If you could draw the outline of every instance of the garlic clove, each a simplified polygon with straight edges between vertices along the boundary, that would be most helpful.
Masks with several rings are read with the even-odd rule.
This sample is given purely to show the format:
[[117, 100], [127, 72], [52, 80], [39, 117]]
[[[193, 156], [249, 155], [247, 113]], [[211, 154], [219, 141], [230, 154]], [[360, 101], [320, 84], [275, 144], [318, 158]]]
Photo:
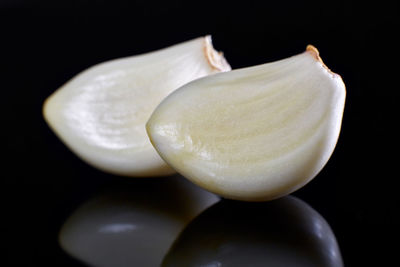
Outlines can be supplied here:
[[264, 203], [251, 203], [223, 200], [212, 206], [195, 218], [182, 232], [176, 240], [163, 261], [162, 267], [199, 266], [271, 266], [278, 267], [282, 266], [310, 267], [314, 266], [335, 267], [343, 267], [343, 259], [334, 233], [326, 220], [316, 211], [306, 203], [299, 199], [291, 196], [286, 196], [277, 200]]
[[345, 86], [340, 76], [330, 71], [323, 63], [314, 47], [308, 46], [304, 53], [275, 62], [215, 75], [194, 81], [180, 88], [163, 100], [153, 113], [147, 124], [147, 129], [150, 139], [162, 158], [178, 172], [203, 188], [227, 198], [251, 201], [266, 201], [286, 195], [298, 189], [314, 178], [327, 162], [333, 152], [340, 131], [345, 99]]
[[222, 54], [215, 51], [212, 46], [210, 35], [189, 41], [147, 54], [109, 61], [90, 68], [82, 72], [55, 92], [46, 100], [43, 108], [44, 118], [60, 139], [75, 153], [86, 162], [104, 171], [120, 175], [131, 176], [155, 176], [175, 173], [159, 156], [150, 143], [146, 134], [145, 125], [152, 112], [162, 99], [177, 88], [195, 79], [218, 72], [230, 70], [230, 66], [225, 60]]
[[192, 184], [181, 176], [177, 175], [172, 177], [158, 178], [150, 178], [145, 180], [134, 180], [132, 185], [110, 189], [90, 199], [75, 210], [62, 226], [59, 236], [59, 242], [63, 250], [73, 257], [91, 266], [102, 267], [147, 266], [160, 266], [163, 258], [178, 235], [191, 220], [204, 210], [218, 201], [218, 197]]

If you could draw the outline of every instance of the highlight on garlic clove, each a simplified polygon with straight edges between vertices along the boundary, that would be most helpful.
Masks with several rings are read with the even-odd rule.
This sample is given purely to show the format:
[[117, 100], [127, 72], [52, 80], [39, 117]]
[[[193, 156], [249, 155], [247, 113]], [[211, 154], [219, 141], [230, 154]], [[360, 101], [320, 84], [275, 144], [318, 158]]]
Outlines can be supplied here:
[[160, 176], [175, 173], [159, 156], [150, 143], [145, 128], [145, 124], [156, 106], [169, 94], [179, 87], [195, 79], [215, 73], [231, 70], [222, 54], [215, 51], [212, 46], [210, 36], [205, 36], [157, 51], [141, 55], [113, 60], [92, 67], [82, 72], [60, 88], [47, 99], [43, 107], [44, 118], [60, 139], [77, 155], [82, 159], [93, 166], [110, 173], [127, 176]]
[[151, 141], [163, 159], [181, 174], [203, 188], [227, 198], [249, 201], [266, 201], [286, 195], [302, 187], [318, 174], [329, 159], [335, 147], [340, 131], [345, 99], [345, 86], [340, 76], [329, 70], [323, 63], [315, 47], [309, 46], [304, 53], [272, 63], [227, 72], [196, 80], [180, 88], [163, 100], [153, 113], [147, 124], [147, 131]]
[[343, 267], [343, 259], [334, 233], [326, 220], [316, 211], [305, 202], [295, 197], [286, 196], [277, 200], [261, 203], [250, 203], [226, 200], [222, 200], [209, 208], [194, 219], [182, 232], [176, 240], [163, 261], [162, 267], [221, 266], [239, 267], [246, 266], [264, 266], [285, 267], [289, 266], [304, 267]]
[[91, 266], [98, 267], [152, 266], [158, 267], [174, 241], [188, 223], [205, 209], [219, 201], [218, 197], [194, 185], [179, 175], [169, 177], [142, 179], [136, 179], [128, 186], [109, 188], [104, 192], [98, 194], [84, 203], [73, 212], [61, 228], [59, 236], [59, 242], [62, 249], [72, 257]]

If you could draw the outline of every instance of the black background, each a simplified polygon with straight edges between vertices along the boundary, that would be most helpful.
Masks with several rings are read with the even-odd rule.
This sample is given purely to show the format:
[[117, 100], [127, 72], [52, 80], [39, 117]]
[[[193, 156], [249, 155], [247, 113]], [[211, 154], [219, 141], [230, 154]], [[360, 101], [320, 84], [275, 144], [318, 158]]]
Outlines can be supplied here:
[[397, 236], [399, 204], [396, 182], [399, 178], [398, 171], [393, 171], [398, 159], [397, 135], [398, 77], [398, 57], [399, 11], [398, 4], [379, 1], [358, 3], [350, 1], [225, 1], [128, 1], [41, 1], [1, 0], [0, 5], [1, 128], [3, 153], [1, 183], [2, 212], [1, 243], [1, 266], [82, 266], [61, 251], [57, 243], [57, 234], [62, 223], [80, 203], [102, 188], [117, 184], [122, 185], [132, 183], [131, 179], [114, 176], [100, 172], [85, 164], [67, 149], [51, 131], [42, 118], [41, 110], [44, 99], [77, 73], [97, 63], [116, 58], [147, 52], [207, 34], [212, 34], [214, 46], [223, 52], [233, 68], [245, 67], [281, 59], [302, 52], [309, 43], [317, 47], [324, 62], [335, 72], [341, 75], [347, 87], [347, 97], [341, 135], [334, 154], [322, 172], [309, 184], [293, 194], [308, 202], [328, 221], [336, 235], [346, 266], [389, 266], [399, 248]]

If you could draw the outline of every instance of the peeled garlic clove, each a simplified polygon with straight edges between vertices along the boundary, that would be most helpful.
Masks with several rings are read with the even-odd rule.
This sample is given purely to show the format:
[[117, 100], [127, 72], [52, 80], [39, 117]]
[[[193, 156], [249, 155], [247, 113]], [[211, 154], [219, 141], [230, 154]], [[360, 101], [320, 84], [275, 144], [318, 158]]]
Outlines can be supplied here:
[[308, 46], [304, 53], [276, 62], [215, 75], [194, 81], [182, 87], [166, 98], [155, 110], [147, 124], [147, 130], [153, 144], [163, 159], [184, 176], [204, 188], [227, 198], [252, 201], [270, 200], [290, 193], [301, 187], [314, 178], [327, 162], [335, 147], [340, 130], [345, 98], [345, 86], [340, 76], [330, 71], [323, 63], [314, 47]]
[[190, 221], [205, 209], [218, 201], [218, 197], [192, 184], [178, 175], [173, 177], [157, 178], [150, 178], [144, 182], [136, 179], [131, 185], [120, 188], [109, 189], [105, 192], [94, 197], [83, 204], [68, 218], [62, 227], [59, 236], [60, 245], [69, 255], [91, 266], [102, 267], [147, 266], [158, 267], [172, 244], [179, 234]]
[[206, 36], [151, 53], [109, 61], [92, 67], [78, 75], [58, 90], [46, 100], [43, 110], [45, 119], [61, 140], [74, 152], [86, 162], [104, 171], [116, 174], [130, 176], [154, 176], [175, 173], [159, 156], [152, 146], [148, 139], [145, 128], [145, 124], [156, 106], [170, 93], [179, 87], [195, 79], [214, 73], [230, 70], [230, 66], [225, 60], [222, 54], [215, 51], [212, 46], [210, 36]]
[[263, 203], [251, 203], [223, 200], [207, 209], [192, 221], [179, 236], [163, 261], [162, 267], [221, 266], [241, 266], [308, 267], [343, 267], [343, 262], [338, 244], [335, 236], [327, 221], [316, 211], [306, 203], [299, 199], [291, 196], [287, 196], [274, 201]]

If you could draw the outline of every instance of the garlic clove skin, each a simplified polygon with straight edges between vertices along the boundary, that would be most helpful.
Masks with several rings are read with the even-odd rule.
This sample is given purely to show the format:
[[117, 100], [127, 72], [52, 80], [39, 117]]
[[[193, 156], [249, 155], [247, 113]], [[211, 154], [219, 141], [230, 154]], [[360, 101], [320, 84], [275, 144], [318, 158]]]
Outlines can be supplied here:
[[218, 197], [194, 185], [179, 175], [170, 177], [142, 179], [137, 179], [122, 188], [108, 188], [106, 192], [101, 193], [88, 200], [75, 210], [62, 226], [59, 235], [59, 241], [61, 248], [71, 256], [91, 266], [102, 267], [144, 266], [159, 267], [163, 258], [174, 241], [188, 223], [205, 209], [219, 201]]
[[277, 200], [263, 203], [251, 203], [223, 200], [210, 207], [194, 219], [182, 232], [176, 240], [163, 261], [162, 267], [221, 266], [228, 266], [233, 267], [250, 266], [259, 267], [264, 266], [285, 267], [289, 266], [304, 267], [343, 267], [343, 259], [334, 233], [326, 220], [315, 210], [305, 202], [293, 196], [286, 196]]
[[178, 172], [199, 186], [226, 198], [249, 201], [266, 201], [284, 196], [302, 187], [318, 174], [333, 153], [340, 131], [345, 99], [345, 86], [340, 76], [330, 71], [323, 63], [314, 47], [309, 45], [304, 53], [272, 63], [227, 72], [196, 80], [180, 88], [163, 100], [153, 113], [147, 124], [147, 130], [152, 143], [163, 159]]
[[148, 139], [145, 128], [145, 124], [156, 106], [170, 93], [181, 86], [195, 79], [215, 73], [231, 70], [222, 54], [215, 51], [212, 46], [210, 36], [205, 36], [157, 51], [141, 55], [113, 60], [96, 65], [82, 72], [60, 88], [45, 101], [43, 108], [43, 114], [46, 121], [59, 138], [78, 156], [91, 165], [106, 172], [126, 176], [160, 176], [175, 173], [159, 156], [152, 146]]

